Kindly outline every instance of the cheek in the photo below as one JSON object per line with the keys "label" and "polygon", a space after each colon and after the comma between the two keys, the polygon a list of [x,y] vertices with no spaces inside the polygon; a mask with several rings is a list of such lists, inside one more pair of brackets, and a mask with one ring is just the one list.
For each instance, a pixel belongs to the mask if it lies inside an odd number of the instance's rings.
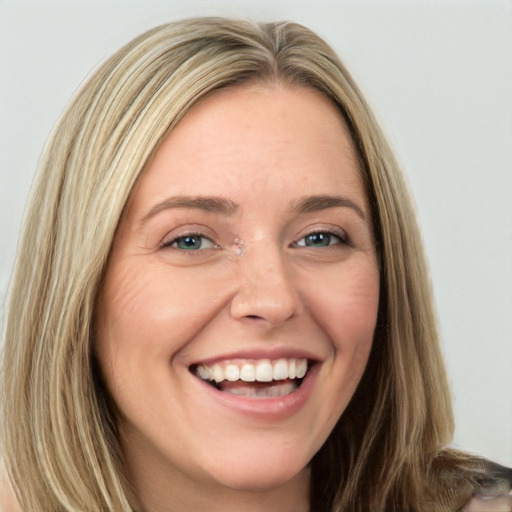
{"label": "cheek", "polygon": [[315,316],[331,339],[334,350],[339,351],[361,350],[364,354],[368,352],[372,342],[375,329],[379,302],[379,272],[374,262],[370,260],[347,267],[338,272],[331,272],[329,278],[324,279],[325,286],[311,299],[311,307],[315,312]]}
{"label": "cheek", "polygon": [[98,304],[98,323],[96,349],[102,360],[135,365],[154,358],[170,360],[218,312],[221,299],[218,293],[218,289],[212,279],[205,278],[200,271],[173,271],[164,265],[139,263],[133,261],[123,266],[119,264],[111,266],[107,274],[104,289]]}
{"label": "cheek", "polygon": [[150,265],[144,262],[138,264],[131,261],[129,265],[118,264],[109,268],[102,294],[98,303],[95,348],[102,374],[109,393],[116,405],[116,412],[121,420],[136,424],[144,412],[162,409],[162,403],[173,404],[181,382],[177,373],[170,370],[179,366],[179,358],[188,344],[219,310],[219,300],[215,296],[215,288],[211,291],[211,280],[203,279],[195,273],[173,271],[160,265]]}
{"label": "cheek", "polygon": [[325,394],[321,396],[322,413],[318,415],[317,424],[327,436],[341,416],[352,398],[366,366],[374,337],[379,301],[379,278],[377,266],[369,259],[341,266],[338,271],[332,271],[322,280],[325,284],[321,289],[315,288],[319,293],[309,295],[309,306],[315,320],[327,337],[330,354],[321,370],[324,380],[327,384]]}

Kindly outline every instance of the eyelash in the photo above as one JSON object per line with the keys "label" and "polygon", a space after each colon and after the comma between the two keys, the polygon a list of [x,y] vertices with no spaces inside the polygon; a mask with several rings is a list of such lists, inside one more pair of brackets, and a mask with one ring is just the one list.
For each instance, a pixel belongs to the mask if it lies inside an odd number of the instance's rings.
{"label": "eyelash", "polygon": [[[305,235],[298,240],[289,245],[294,248],[307,247],[316,248],[312,245],[307,245],[307,242],[302,244],[301,241],[314,236],[326,236],[327,241],[327,245],[318,245],[317,248],[331,247],[335,245],[351,245],[345,233],[336,232],[332,230],[316,230],[318,231],[313,231]],[[205,233],[199,232],[191,232],[183,234],[179,236],[175,237],[171,240],[163,242],[160,246],[160,249],[173,248],[185,251],[189,250],[192,251],[201,249],[202,241],[200,246],[196,249],[192,248],[182,248],[175,246],[181,240],[190,239],[194,239],[194,238],[208,241],[214,246],[207,249],[218,248],[218,247]],[[338,242],[331,244],[332,237],[336,238]]]}
{"label": "eyelash", "polygon": [[335,238],[339,241],[333,244],[321,245],[316,248],[331,247],[337,245],[350,245],[347,235],[344,233],[332,230],[318,229],[320,230],[313,231],[305,235],[295,242],[292,242],[291,246],[296,248],[299,247],[315,247],[306,245],[306,243],[302,244],[300,242],[307,239],[308,237],[319,236],[326,236],[329,243],[333,236]]}
{"label": "eyelash", "polygon": [[[174,248],[180,250],[194,250],[192,249],[182,249],[178,247],[172,247],[176,244],[181,240],[188,239],[199,238],[203,240],[208,240],[215,248],[219,247],[204,233],[200,232],[192,232],[188,233],[182,234],[168,241],[164,241],[160,246],[160,249],[170,248]],[[201,247],[197,248],[200,249]]]}

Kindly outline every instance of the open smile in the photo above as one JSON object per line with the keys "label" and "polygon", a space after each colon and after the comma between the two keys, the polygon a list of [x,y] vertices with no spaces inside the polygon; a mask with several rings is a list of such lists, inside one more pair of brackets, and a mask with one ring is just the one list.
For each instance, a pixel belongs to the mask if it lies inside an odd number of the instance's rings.
{"label": "open smile", "polygon": [[193,365],[189,368],[193,374],[219,391],[229,394],[258,399],[283,397],[292,393],[299,389],[313,362],[305,358],[280,358],[275,360],[265,359],[258,360],[250,359],[242,359],[222,361],[212,364],[202,363]]}

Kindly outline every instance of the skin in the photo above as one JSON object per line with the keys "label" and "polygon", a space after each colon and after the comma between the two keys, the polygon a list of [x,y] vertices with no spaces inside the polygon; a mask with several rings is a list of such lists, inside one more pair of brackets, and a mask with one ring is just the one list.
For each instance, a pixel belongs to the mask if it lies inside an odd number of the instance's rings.
{"label": "skin", "polygon": [[8,482],[7,476],[4,471],[0,477],[0,510],[4,512],[22,512],[21,507],[17,501],[15,495],[10,486]]}
{"label": "skin", "polygon": [[[378,308],[379,274],[370,213],[353,146],[341,116],[329,101],[314,90],[252,85],[224,90],[194,107],[166,138],[143,173],[129,201],[115,239],[98,308],[96,350],[107,387],[115,406],[128,475],[145,512],[214,511],[308,511],[309,461],[325,441],[350,400],[365,368],[372,342]],[[299,351],[315,361],[316,376],[306,401],[295,411],[281,415],[250,415],[212,398],[209,388],[188,370],[191,364],[229,354],[258,352],[282,354]],[[212,196],[230,200],[228,212],[191,202],[177,206],[182,197]],[[344,203],[315,202],[311,209],[297,207],[308,196],[343,196]],[[202,233],[200,249],[180,249],[183,235]],[[329,244],[313,243],[311,233],[331,233]]]}
{"label": "skin", "polygon": [[486,499],[479,497],[473,498],[464,509],[463,512],[512,512],[512,494],[507,495],[499,495],[495,497],[490,497]]}
{"label": "skin", "polygon": [[[369,210],[358,174],[354,151],[341,118],[325,98],[310,90],[269,89],[254,87],[228,90],[208,100],[188,114],[162,145],[134,190],[116,237],[99,306],[96,348],[104,376],[115,405],[128,476],[140,500],[139,511],[154,512],[202,510],[217,511],[277,512],[308,511],[308,462],[322,444],[349,401],[360,378],[370,350],[377,308],[378,273],[371,227],[349,208],[335,208],[299,214],[288,206],[298,198],[313,194],[344,194],[369,218]],[[291,346],[310,352],[321,359],[319,375],[312,394],[301,411],[283,420],[255,419],[224,409],[204,396],[188,369],[188,363],[246,347],[250,350]],[[219,195],[237,202],[242,209],[229,216],[189,208],[160,210],[142,223],[148,212],[172,195]],[[328,230],[343,228],[352,244],[307,248],[295,242],[313,229]],[[174,237],[200,228],[215,241],[196,253],[160,246]],[[512,511],[512,495],[503,495],[488,499],[474,497],[463,510],[467,512]],[[0,509],[4,512],[22,512],[2,469],[0,479]]]}

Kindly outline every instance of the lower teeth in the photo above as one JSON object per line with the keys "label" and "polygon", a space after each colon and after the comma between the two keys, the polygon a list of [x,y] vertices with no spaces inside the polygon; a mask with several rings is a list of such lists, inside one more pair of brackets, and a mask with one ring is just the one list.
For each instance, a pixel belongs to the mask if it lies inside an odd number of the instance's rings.
{"label": "lower teeth", "polygon": [[283,383],[278,383],[265,387],[233,387],[226,389],[222,389],[224,392],[237,395],[254,398],[260,398],[279,397],[287,395],[295,391],[298,387],[298,382],[285,382]]}

